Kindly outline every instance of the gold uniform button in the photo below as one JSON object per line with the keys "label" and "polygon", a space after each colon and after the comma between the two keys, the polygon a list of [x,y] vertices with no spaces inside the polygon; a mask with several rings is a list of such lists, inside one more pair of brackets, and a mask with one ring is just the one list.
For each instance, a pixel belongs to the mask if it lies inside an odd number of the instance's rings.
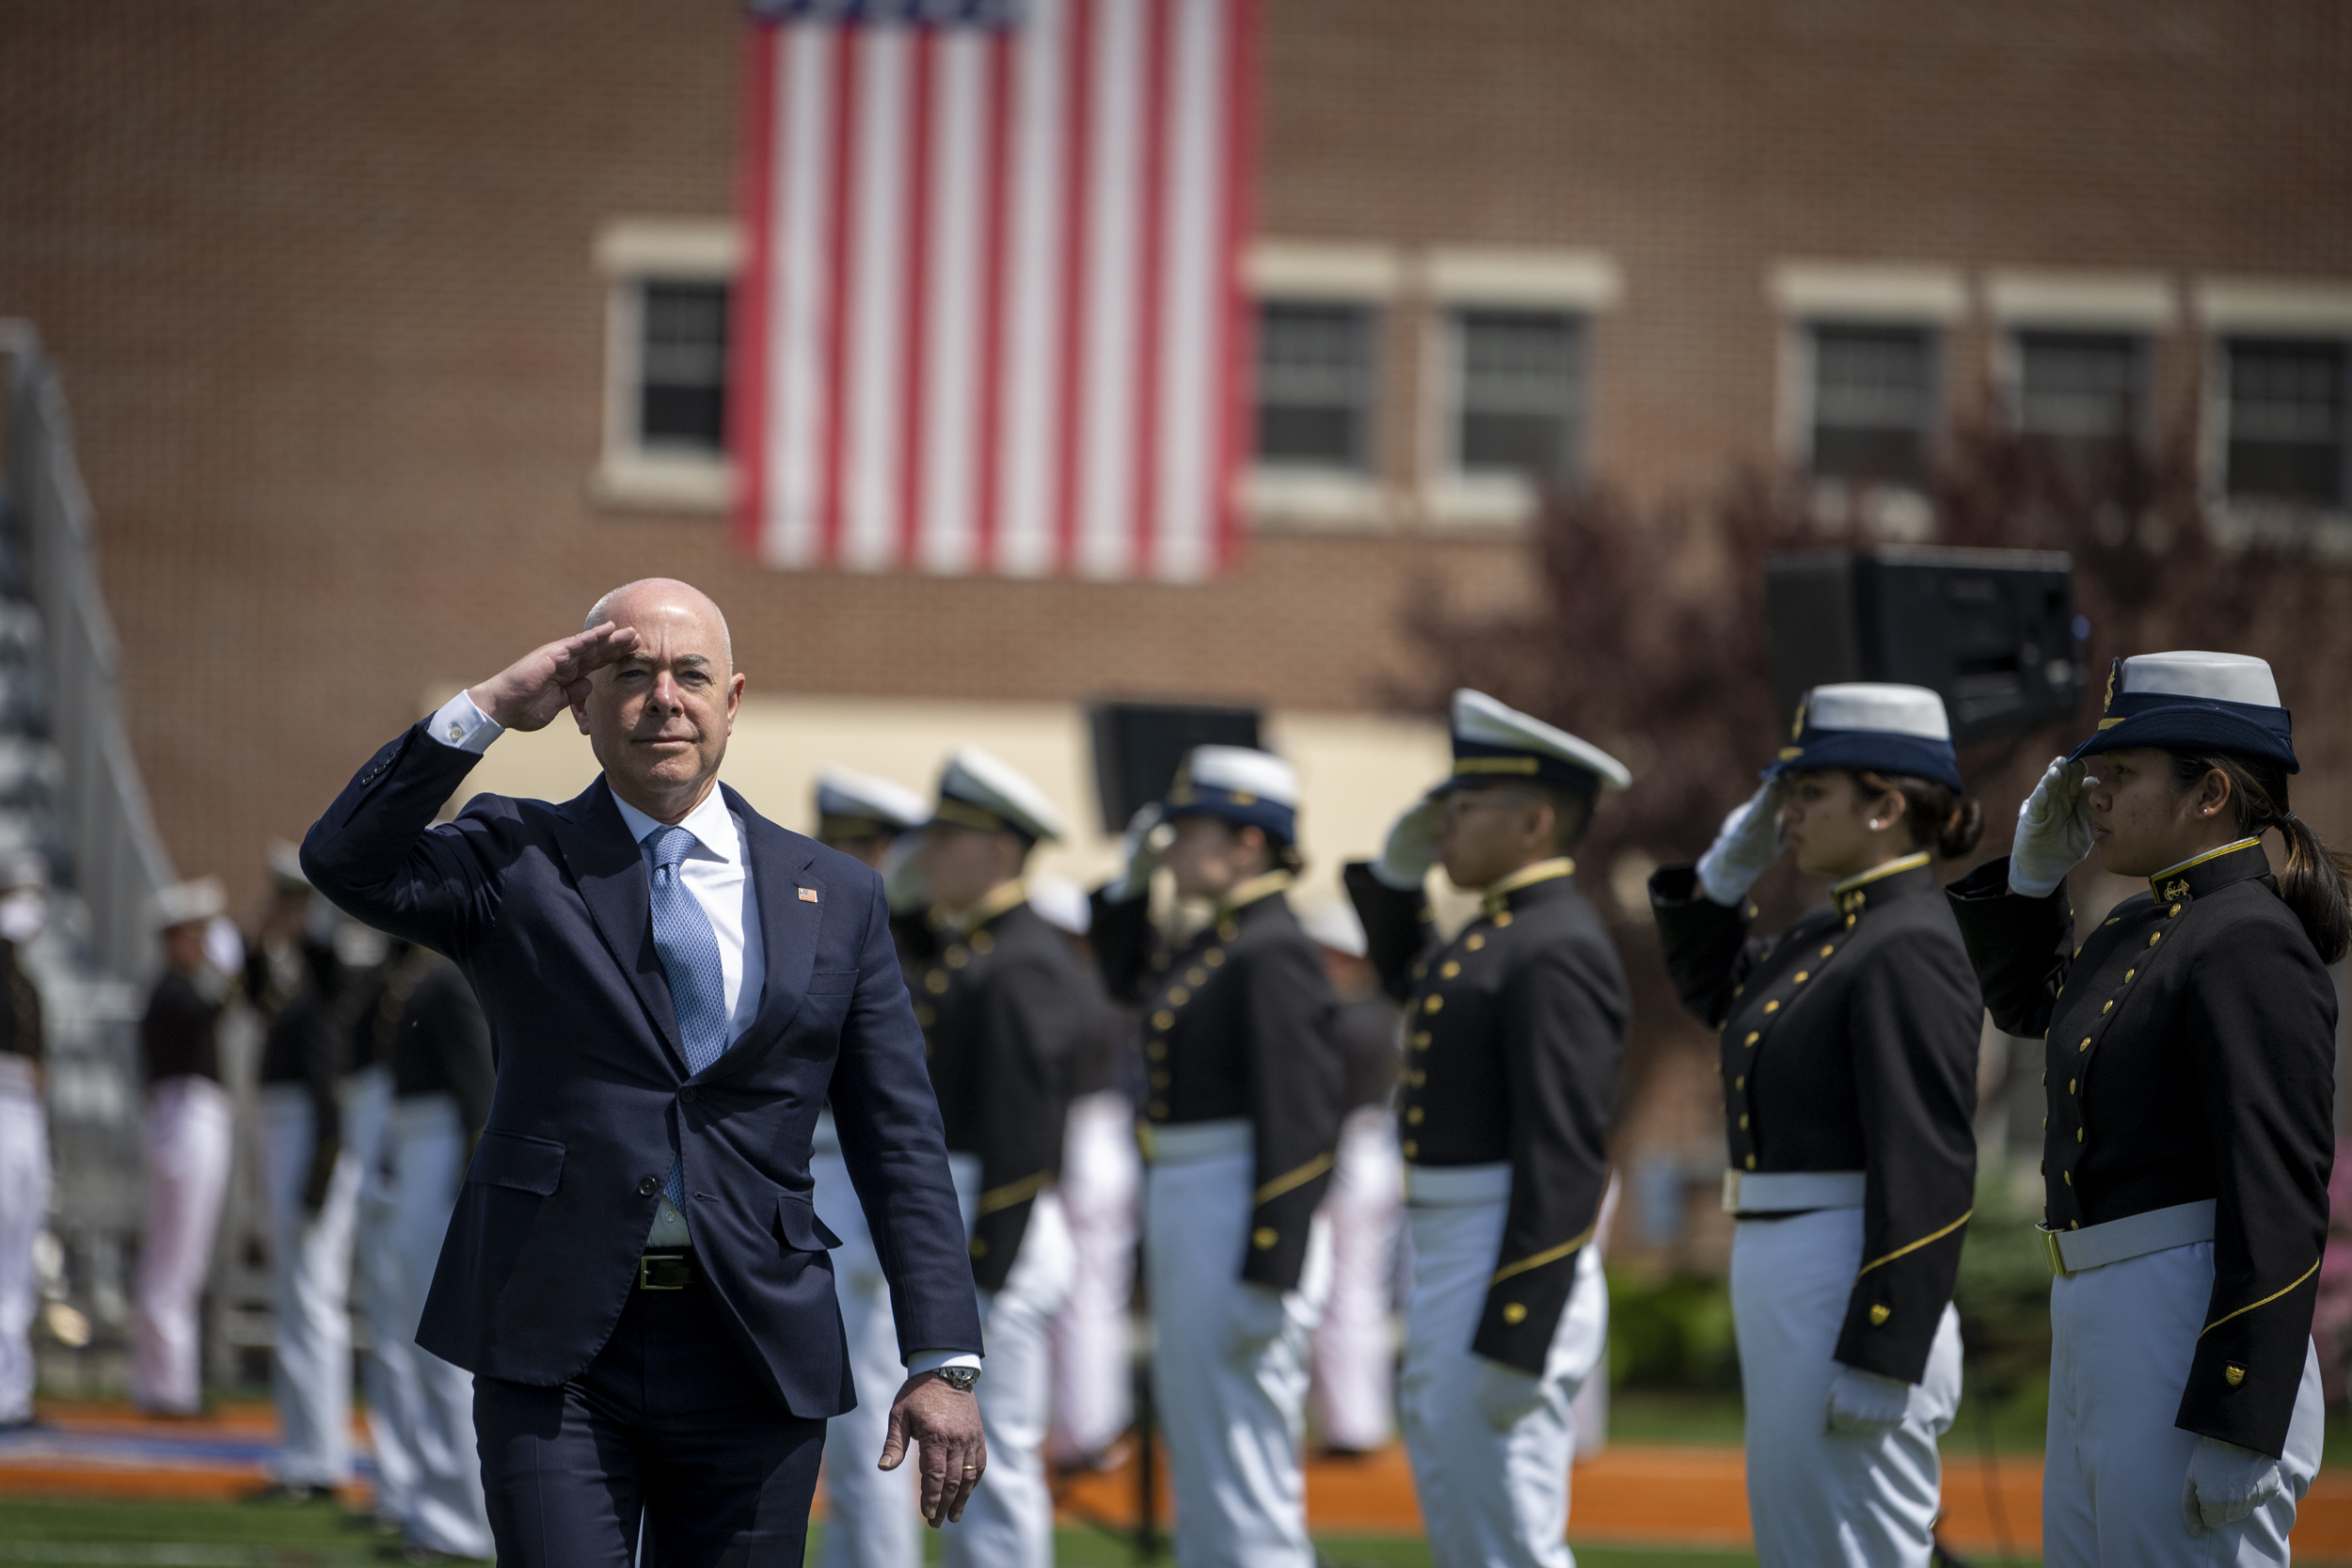
{"label": "gold uniform button", "polygon": [[1735,1078],[1735,1089],[1743,1090],[1745,1080],[1743,1074]]}
{"label": "gold uniform button", "polygon": [[1174,1014],[1166,1007],[1154,1012],[1151,1022],[1154,1029],[1164,1032],[1171,1028],[1175,1021]]}
{"label": "gold uniform button", "polygon": [[1485,934],[1473,932],[1465,941],[1466,949],[1473,952],[1482,950],[1486,943]]}
{"label": "gold uniform button", "polygon": [[1760,1031],[1751,1031],[1744,1038],[1743,1045],[1752,1048],[1760,1040]]}
{"label": "gold uniform button", "polygon": [[986,1240],[976,1236],[968,1243],[968,1251],[970,1256],[977,1259],[984,1257],[988,1250]]}
{"label": "gold uniform button", "polygon": [[2069,1087],[2069,1091],[2070,1095],[2075,1094],[2078,1090],[2078,1079],[2070,1079]]}
{"label": "gold uniform button", "polygon": [[2151,933],[2147,944],[2152,947],[2159,942],[2163,933],[2159,931]]}
{"label": "gold uniform button", "polygon": [[966,966],[969,961],[970,954],[966,948],[959,945],[948,948],[944,956],[946,963],[951,968],[960,969]]}
{"label": "gold uniform button", "polygon": [[1528,1308],[1522,1304],[1514,1302],[1504,1305],[1502,1315],[1506,1324],[1515,1326],[1524,1322],[1528,1315]]}
{"label": "gold uniform button", "polygon": [[973,952],[978,955],[985,956],[993,952],[994,943],[991,933],[983,930],[975,933],[970,940],[970,945]]}
{"label": "gold uniform button", "polygon": [[1414,964],[1411,971],[1411,977],[1417,981],[1426,977],[1428,967],[1425,962]]}
{"label": "gold uniform button", "polygon": [[2086,1052],[2090,1049],[2092,1042],[2090,1037],[2085,1037],[2078,1047],[2078,1053]]}
{"label": "gold uniform button", "polygon": [[1800,971],[1793,975],[1793,983],[1802,984],[1809,979],[1809,971]]}
{"label": "gold uniform button", "polygon": [[2067,1185],[2071,1187],[2072,1181],[2071,1171],[2062,1172],[2063,1182]]}
{"label": "gold uniform button", "polygon": [[1413,1140],[1406,1140],[1402,1146],[1402,1153],[1408,1159],[1416,1158],[1418,1152],[1418,1143]]}
{"label": "gold uniform button", "polygon": [[1424,1109],[1417,1104],[1408,1108],[1406,1113],[1406,1120],[1408,1125],[1415,1126],[1421,1125],[1424,1118]]}
{"label": "gold uniform button", "polygon": [[1202,955],[1202,963],[1208,968],[1213,970],[1221,966],[1225,959],[1225,956],[1221,949],[1211,948]]}
{"label": "gold uniform button", "polygon": [[1825,958],[1833,955],[1835,950],[1834,944],[1825,944],[1820,949],[1819,957]]}
{"label": "gold uniform button", "polygon": [[1431,1046],[1432,1037],[1428,1031],[1421,1031],[1415,1033],[1412,1038],[1412,1044],[1415,1049],[1426,1051]]}
{"label": "gold uniform button", "polygon": [[933,970],[928,973],[925,981],[926,989],[934,995],[944,993],[948,988],[950,982],[946,974],[939,970]]}
{"label": "gold uniform button", "polygon": [[1432,995],[1424,999],[1423,1006],[1424,1012],[1428,1014],[1436,1014],[1442,1009],[1444,999],[1439,995]]}
{"label": "gold uniform button", "polygon": [[1185,980],[1189,985],[1197,987],[1203,983],[1209,975],[1205,968],[1197,965],[1186,972]]}
{"label": "gold uniform button", "polygon": [[1166,1001],[1171,1006],[1181,1006],[1189,1001],[1191,992],[1184,987],[1180,985],[1169,989],[1166,995]]}
{"label": "gold uniform button", "polygon": [[1744,1164],[1746,1169],[1752,1170],[1756,1167],[1756,1157],[1751,1153],[1745,1157]]}
{"label": "gold uniform button", "polygon": [[918,1024],[925,1028],[930,1027],[935,1021],[935,1010],[928,1004],[917,1004],[914,1012]]}
{"label": "gold uniform button", "polygon": [[2175,902],[2169,909],[2168,918],[2176,918],[2182,911],[2183,906]]}
{"label": "gold uniform button", "polygon": [[2223,1375],[2226,1383],[2233,1387],[2240,1386],[2246,1376],[2246,1369],[2241,1365],[2232,1363],[2224,1365]]}
{"label": "gold uniform button", "polygon": [[1155,1119],[1164,1119],[1168,1114],[1168,1108],[1165,1101],[1154,1101],[1148,1107],[1149,1115]]}
{"label": "gold uniform button", "polygon": [[1776,1013],[1781,1005],[1777,999],[1768,1000],[1764,1006],[1763,1011],[1768,1015]]}
{"label": "gold uniform button", "polygon": [[1259,1251],[1270,1250],[1278,1244],[1279,1240],[1279,1232],[1275,1228],[1268,1227],[1261,1227],[1254,1229],[1251,1236],[1252,1244]]}
{"label": "gold uniform button", "polygon": [[1451,979],[1458,976],[1461,972],[1461,966],[1458,961],[1449,960],[1441,968],[1439,972],[1440,978]]}
{"label": "gold uniform button", "polygon": [[1507,928],[1513,922],[1514,916],[1512,912],[1506,910],[1499,912],[1494,916],[1492,924],[1499,928]]}
{"label": "gold uniform button", "polygon": [[1741,1130],[1746,1130],[1750,1124],[1750,1116],[1743,1114],[1740,1117],[1739,1125]]}
{"label": "gold uniform button", "polygon": [[2137,973],[2136,968],[2127,970],[2123,982],[2128,983],[2135,978]]}
{"label": "gold uniform button", "polygon": [[2085,1142],[2087,1130],[2078,1128],[2076,1136],[2078,1144]]}
{"label": "gold uniform button", "polygon": [[1155,1070],[1150,1074],[1150,1082],[1152,1086],[1156,1089],[1165,1089],[1170,1085],[1170,1074],[1165,1070]]}
{"label": "gold uniform button", "polygon": [[2102,1014],[2111,1011],[2115,1002],[2111,999],[2103,1005],[2102,1010]]}
{"label": "gold uniform button", "polygon": [[1872,1327],[1883,1326],[1891,1319],[1892,1308],[1880,1303],[1871,1307],[1868,1315]]}
{"label": "gold uniform button", "polygon": [[1148,1059],[1155,1062],[1166,1058],[1168,1048],[1166,1042],[1158,1038],[1153,1038],[1148,1042],[1145,1049]]}
{"label": "gold uniform button", "polygon": [[1229,919],[1218,923],[1216,928],[1216,935],[1220,941],[1231,942],[1238,937],[1238,926]]}
{"label": "gold uniform button", "polygon": [[1426,1075],[1424,1070],[1415,1069],[1407,1074],[1408,1086],[1419,1087],[1425,1084]]}

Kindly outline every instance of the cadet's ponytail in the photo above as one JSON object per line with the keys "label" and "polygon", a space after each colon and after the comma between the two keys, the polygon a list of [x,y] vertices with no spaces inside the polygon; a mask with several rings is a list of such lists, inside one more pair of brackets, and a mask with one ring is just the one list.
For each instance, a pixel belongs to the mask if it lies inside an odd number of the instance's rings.
{"label": "cadet's ponytail", "polygon": [[1982,833],[1982,814],[1979,802],[1944,784],[1918,776],[1859,771],[1854,776],[1865,792],[1873,795],[1892,793],[1901,796],[1906,804],[1905,814],[1915,848],[1931,848],[1941,859],[1959,859],[1973,851]]}
{"label": "cadet's ponytail", "polygon": [[2219,769],[2230,779],[2238,824],[2244,834],[2257,837],[2273,827],[2280,832],[2288,856],[2278,879],[2280,896],[2296,915],[2325,963],[2336,963],[2352,944],[2352,896],[2347,896],[2346,877],[2352,870],[2352,858],[2330,848],[2289,808],[2288,777],[2282,766],[2272,760],[2218,753],[2201,755],[2172,752],[2175,787],[2191,788],[2210,771]]}

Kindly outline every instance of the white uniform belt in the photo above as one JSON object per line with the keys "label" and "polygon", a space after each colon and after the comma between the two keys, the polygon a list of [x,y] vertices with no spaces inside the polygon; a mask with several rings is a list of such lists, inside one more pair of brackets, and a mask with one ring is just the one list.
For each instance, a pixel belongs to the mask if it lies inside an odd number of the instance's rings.
{"label": "white uniform belt", "polygon": [[1762,1213],[1859,1208],[1866,1204],[1867,1174],[1859,1171],[1748,1172],[1735,1169],[1724,1172],[1722,1207],[1727,1214]]}
{"label": "white uniform belt", "polygon": [[1223,1118],[1179,1124],[1140,1123],[1137,1136],[1145,1159],[1152,1164],[1182,1164],[1254,1153],[1254,1124],[1247,1118]]}
{"label": "white uniform belt", "polygon": [[2064,1276],[2153,1253],[2214,1239],[2217,1201],[2209,1199],[2147,1212],[2084,1228],[2060,1231],[2037,1227],[2054,1275]]}
{"label": "white uniform belt", "polygon": [[1466,1206],[1507,1201],[1510,1196],[1512,1168],[1505,1163],[1454,1167],[1430,1167],[1407,1164],[1405,1168],[1405,1193],[1408,1203],[1429,1206]]}

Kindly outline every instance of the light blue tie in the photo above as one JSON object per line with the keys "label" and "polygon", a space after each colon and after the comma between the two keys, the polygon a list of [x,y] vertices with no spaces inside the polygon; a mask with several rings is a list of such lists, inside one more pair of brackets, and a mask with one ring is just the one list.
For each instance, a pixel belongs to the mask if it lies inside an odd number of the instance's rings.
{"label": "light blue tie", "polygon": [[[651,869],[651,918],[655,944],[662,963],[690,1074],[698,1073],[717,1060],[726,1049],[728,1022],[720,947],[707,914],[682,881],[679,868],[695,840],[688,829],[663,825],[644,840]],[[684,1210],[682,1159],[675,1160],[663,1188],[672,1203]]]}

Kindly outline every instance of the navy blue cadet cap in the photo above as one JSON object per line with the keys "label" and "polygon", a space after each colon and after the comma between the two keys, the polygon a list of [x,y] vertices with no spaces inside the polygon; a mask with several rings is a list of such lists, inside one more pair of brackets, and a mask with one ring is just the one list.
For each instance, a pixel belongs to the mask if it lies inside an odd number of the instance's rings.
{"label": "navy blue cadet cap", "polygon": [[1799,706],[1791,745],[1783,748],[1766,776],[1820,769],[1863,770],[1925,778],[1957,790],[1963,789],[1947,712],[1940,697],[1930,689],[1902,684],[1857,682],[1824,685],[1810,689]]}
{"label": "navy blue cadet cap", "polygon": [[2292,743],[2290,711],[2280,705],[2272,668],[2257,657],[2202,651],[2172,651],[2118,659],[2111,667],[2105,712],[2093,736],[2075,749],[2069,760],[2141,746],[2188,752],[2217,752],[2276,761],[2290,774],[2300,770]]}

